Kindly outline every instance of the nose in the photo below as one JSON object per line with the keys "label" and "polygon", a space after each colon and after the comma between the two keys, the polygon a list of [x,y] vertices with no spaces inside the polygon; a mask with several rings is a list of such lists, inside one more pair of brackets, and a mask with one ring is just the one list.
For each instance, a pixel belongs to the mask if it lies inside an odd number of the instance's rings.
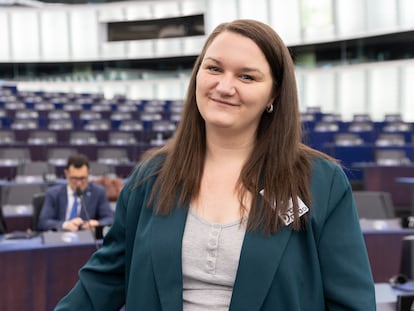
{"label": "nose", "polygon": [[234,94],[236,90],[233,78],[230,74],[220,75],[216,88],[216,89],[219,93],[223,95],[230,96]]}

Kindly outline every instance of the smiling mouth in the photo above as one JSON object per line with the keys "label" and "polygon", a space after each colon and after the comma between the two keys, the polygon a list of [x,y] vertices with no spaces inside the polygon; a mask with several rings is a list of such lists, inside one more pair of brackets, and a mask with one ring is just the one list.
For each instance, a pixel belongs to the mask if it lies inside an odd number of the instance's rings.
{"label": "smiling mouth", "polygon": [[214,98],[209,98],[213,101],[220,104],[230,106],[240,106],[237,104],[229,102]]}

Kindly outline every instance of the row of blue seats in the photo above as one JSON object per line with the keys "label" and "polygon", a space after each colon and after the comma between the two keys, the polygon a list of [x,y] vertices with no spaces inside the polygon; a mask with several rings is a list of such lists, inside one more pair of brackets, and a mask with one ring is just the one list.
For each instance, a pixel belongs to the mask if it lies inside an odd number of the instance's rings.
{"label": "row of blue seats", "polygon": [[304,131],[304,142],[309,145],[317,149],[322,149],[325,144],[350,145],[372,144],[375,145],[402,145],[414,143],[414,131],[404,132],[399,131],[393,132],[388,132],[379,130],[377,131],[351,132],[347,131],[328,132],[308,131]]}
{"label": "row of blue seats", "polygon": [[110,130],[110,129],[127,131],[134,130],[148,130],[158,132],[162,132],[175,130],[179,120],[167,120],[157,116],[154,116],[154,120],[150,118],[146,119],[139,118],[111,119],[100,118],[96,119],[82,119],[78,118],[62,119],[31,118],[25,119],[8,118],[6,117],[0,118],[0,129],[10,129],[14,130],[31,129],[68,130],[66,129],[81,130],[81,129],[90,131],[101,130]]}

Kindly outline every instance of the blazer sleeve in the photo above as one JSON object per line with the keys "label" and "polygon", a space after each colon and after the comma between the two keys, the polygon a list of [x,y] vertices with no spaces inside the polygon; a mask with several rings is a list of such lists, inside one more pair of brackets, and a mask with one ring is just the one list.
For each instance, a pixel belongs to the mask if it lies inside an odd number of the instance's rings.
{"label": "blazer sleeve", "polygon": [[125,262],[124,258],[125,252],[125,233],[126,203],[128,199],[128,194],[126,190],[123,190],[118,198],[114,222],[111,228],[105,237],[101,248],[94,253],[88,261],[81,269],[79,273],[79,280],[71,290],[58,304],[54,310],[56,311],[63,310],[67,311],[88,310],[113,310],[119,311],[124,304],[125,298]]}
{"label": "blazer sleeve", "polygon": [[362,233],[360,227],[358,216],[350,185],[346,176],[340,167],[336,166],[332,176],[327,205],[328,207],[324,216],[324,222],[319,236],[318,247],[327,310],[334,311],[344,310],[367,311],[376,310],[375,293],[375,289],[366,248]]}
{"label": "blazer sleeve", "polygon": [[79,271],[79,280],[72,289],[56,306],[55,311],[101,310],[110,311],[119,311],[126,301],[126,285],[128,282],[128,272],[134,244],[136,225],[140,218],[140,213],[145,205],[145,187],[134,186],[137,180],[142,180],[146,176],[137,168],[131,176],[119,196],[116,205],[114,222],[109,231],[105,236],[102,247],[94,253],[88,261]]}
{"label": "blazer sleeve", "polygon": [[43,205],[39,216],[38,225],[37,229],[41,231],[54,230],[61,230],[64,220],[60,216],[60,209],[58,197],[58,193],[59,189],[57,188],[52,188],[45,192],[45,197]]}

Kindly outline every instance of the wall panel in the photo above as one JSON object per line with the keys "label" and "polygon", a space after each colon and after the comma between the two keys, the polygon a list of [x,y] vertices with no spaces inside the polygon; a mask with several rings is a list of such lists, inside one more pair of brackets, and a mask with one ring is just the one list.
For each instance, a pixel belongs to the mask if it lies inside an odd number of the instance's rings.
{"label": "wall panel", "polygon": [[270,7],[270,19],[269,23],[278,33],[282,38],[286,44],[290,45],[294,45],[300,43],[302,38],[301,29],[301,24],[299,10],[299,0],[283,1],[285,0],[275,0],[269,1]]}
{"label": "wall panel", "polygon": [[24,9],[12,11],[10,15],[11,37],[11,57],[13,61],[40,61],[40,43],[41,45],[40,37],[38,11],[29,9],[25,10]]}
{"label": "wall panel", "polygon": [[68,18],[68,14],[64,11],[50,10],[52,11],[44,11],[40,12],[40,21],[42,44],[42,58],[52,61],[65,61],[70,57],[69,52],[69,39]]}
{"label": "wall panel", "polygon": [[6,61],[10,60],[11,53],[10,48],[10,43],[11,30],[9,27],[9,13],[0,11],[0,41],[1,45],[0,52],[0,60]]}
{"label": "wall panel", "polygon": [[268,1],[266,0],[257,0],[253,1],[249,0],[239,0],[239,18],[243,18],[254,19],[267,23],[269,22],[269,14]]}
{"label": "wall panel", "polygon": [[99,40],[98,13],[95,9],[84,9],[82,10],[74,10],[70,11],[70,25],[71,55],[73,59],[95,60],[99,58],[98,51]]}

